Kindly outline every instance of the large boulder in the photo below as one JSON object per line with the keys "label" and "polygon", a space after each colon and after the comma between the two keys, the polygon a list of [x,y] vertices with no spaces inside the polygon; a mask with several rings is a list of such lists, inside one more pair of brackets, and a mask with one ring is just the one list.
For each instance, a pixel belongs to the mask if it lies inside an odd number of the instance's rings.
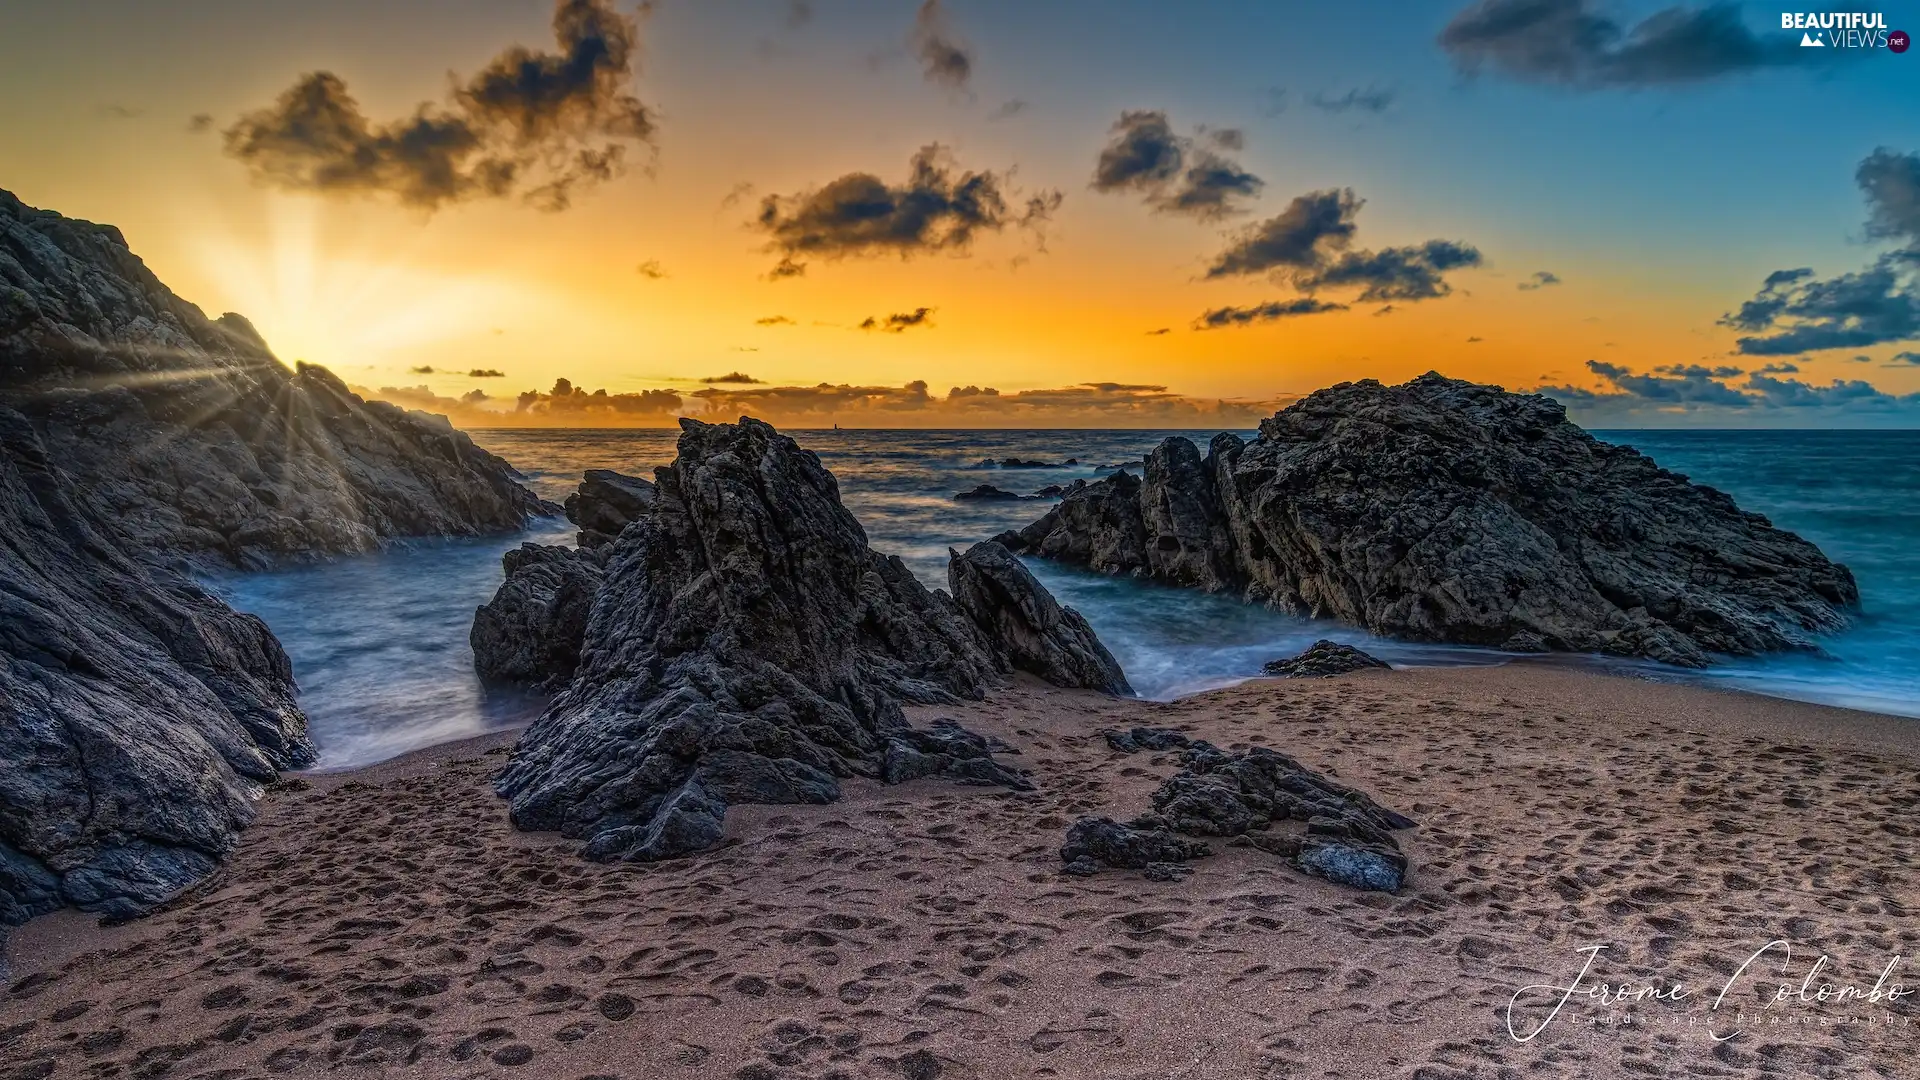
{"label": "large boulder", "polygon": [[600,560],[589,550],[526,543],[502,556],[505,579],[490,601],[477,609],[470,633],[475,670],[484,679],[551,689],[569,682],[577,666],[589,616],[604,575]]}
{"label": "large boulder", "polygon": [[517,483],[513,469],[437,417],[361,400],[322,367],[281,365],[245,318],[211,319],[167,289],[129,249],[118,230],[32,209],[0,191],[0,659],[0,928],[66,903],[121,916],[139,911],[209,871],[253,815],[252,798],[279,771],[313,759],[286,655],[259,619],[233,612],[186,576],[196,565],[264,566],[278,560],[366,550],[392,537],[510,530],[549,508]]}
{"label": "large boulder", "polygon": [[1567,420],[1558,402],[1429,374],[1397,387],[1366,380],[1317,391],[1263,422],[1256,441],[1218,435],[1195,467],[1196,449],[1171,439],[1150,457],[1144,482],[1123,474],[1084,486],[1027,528],[1000,537],[1013,550],[1124,573],[1231,591],[1290,613],[1343,620],[1379,635],[1516,649],[1604,652],[1701,667],[1713,656],[1817,648],[1817,635],[1845,628],[1860,599],[1852,575],[1805,540],[1739,508],[1726,494],[1662,469],[1636,450],[1599,441]]}
{"label": "large boulder", "polygon": [[1121,668],[1077,610],[1060,605],[1017,557],[996,541],[984,541],[963,554],[950,549],[949,584],[954,601],[983,630],[988,640],[1018,669],[1031,672],[1056,685],[1097,690],[1127,696],[1133,692]]}
{"label": "large boulder", "polygon": [[586,630],[579,668],[571,685],[523,736],[498,783],[516,826],[582,838],[588,858],[649,860],[689,854],[719,843],[728,804],[820,802],[838,798],[840,779],[855,776],[901,778],[951,769],[970,781],[1025,782],[987,756],[991,746],[947,732],[911,734],[900,705],[979,698],[1000,679],[1001,663],[985,637],[947,595],[926,590],[899,560],[872,551],[862,528],[842,504],[834,478],[811,453],[760,421],[745,418],[730,427],[683,420],[675,464],[659,470],[651,511],[626,527],[609,549],[606,577]]}
{"label": "large boulder", "polygon": [[598,548],[610,544],[629,523],[645,515],[651,508],[656,490],[652,482],[604,468],[586,471],[576,491],[568,495],[564,503],[564,511],[569,520],[579,527],[578,542],[581,548]]}

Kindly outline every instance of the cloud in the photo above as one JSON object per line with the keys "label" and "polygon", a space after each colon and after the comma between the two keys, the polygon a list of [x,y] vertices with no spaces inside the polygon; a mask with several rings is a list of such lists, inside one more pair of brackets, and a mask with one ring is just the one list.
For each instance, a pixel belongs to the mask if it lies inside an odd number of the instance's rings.
{"label": "cloud", "polygon": [[1801,369],[1795,362],[1775,362],[1767,364],[1756,370],[1761,374],[1790,374],[1799,373]]}
{"label": "cloud", "polygon": [[1737,350],[1746,355],[1779,356],[1839,348],[1859,348],[1920,338],[1920,252],[1900,251],[1883,255],[1869,268],[1819,280],[1810,268],[1777,271],[1767,277],[1758,293],[1736,311],[1722,316],[1719,324],[1750,333],[1737,339]]}
{"label": "cloud", "polygon": [[1171,333],[1171,327],[1163,327],[1154,329],[1145,332],[1145,336],[1163,336]]}
{"label": "cloud", "polygon": [[900,333],[915,327],[931,327],[930,317],[934,309],[927,307],[918,307],[913,312],[888,314],[883,320],[869,316],[857,328],[864,331],[880,330],[891,333]]}
{"label": "cloud", "polygon": [[1061,203],[1061,193],[1048,190],[1029,196],[1018,212],[1010,207],[1011,182],[1008,173],[961,171],[944,147],[930,143],[911,159],[908,180],[893,186],[868,173],[849,173],[819,188],[786,197],[771,194],[764,199],[754,226],[769,236],[769,248],[783,257],[768,276],[776,279],[804,275],[807,264],[798,260],[814,256],[830,259],[966,251],[979,233],[999,231],[1010,225],[1040,231]]}
{"label": "cloud", "polygon": [[1348,305],[1323,301],[1310,297],[1302,297],[1286,301],[1272,301],[1249,307],[1226,306],[1208,310],[1194,320],[1194,329],[1203,330],[1245,326],[1293,317],[1347,309]]}
{"label": "cloud", "polygon": [[207,113],[197,113],[190,117],[186,126],[189,133],[200,134],[212,130],[216,122],[214,117]]}
{"label": "cloud", "polygon": [[462,395],[458,400],[464,405],[478,405],[491,399],[482,389],[475,388]]}
{"label": "cloud", "polygon": [[1317,267],[1295,273],[1291,278],[1296,288],[1308,293],[1323,288],[1360,287],[1359,302],[1410,301],[1439,298],[1450,294],[1453,289],[1443,276],[1451,270],[1481,266],[1484,258],[1472,245],[1448,240],[1432,240],[1419,245],[1387,248],[1376,251],[1347,251]]}
{"label": "cloud", "polygon": [[773,315],[759,318],[755,320],[755,324],[761,326],[771,326],[794,325],[796,321],[784,315]]}
{"label": "cloud", "polygon": [[[1155,211],[1185,215],[1212,222],[1244,211],[1239,202],[1257,197],[1265,182],[1222,154],[1174,132],[1165,112],[1157,110],[1125,111],[1110,129],[1110,138],[1096,160],[1092,188],[1104,193],[1129,192],[1141,194]],[[1244,134],[1237,129],[1200,129],[1214,148],[1238,150],[1244,147]]]}
{"label": "cloud", "polygon": [[128,120],[139,119],[145,115],[145,110],[116,103],[109,103],[99,107],[100,116],[115,120]]}
{"label": "cloud", "polygon": [[1471,344],[1484,342],[1483,338],[1479,336],[1470,336],[1466,339],[1466,343]]}
{"label": "cloud", "polygon": [[1261,93],[1261,101],[1257,108],[1260,115],[1267,118],[1274,118],[1284,114],[1287,110],[1289,103],[1289,93],[1285,88],[1275,87],[1268,87]]}
{"label": "cloud", "polygon": [[653,280],[667,279],[668,275],[659,259],[647,259],[636,266],[636,271],[641,277]]}
{"label": "cloud", "polygon": [[1669,365],[1643,376],[1622,366],[1595,360],[1585,366],[1605,384],[1601,390],[1570,386],[1541,385],[1540,390],[1593,420],[1644,421],[1665,415],[1718,416],[1752,423],[1768,414],[1785,417],[1788,423],[1802,423],[1813,410],[1838,418],[1876,414],[1889,418],[1920,414],[1920,394],[1891,395],[1861,380],[1836,379],[1824,385],[1773,376],[1798,370],[1791,365],[1770,365],[1736,382],[1740,368]]}
{"label": "cloud", "polygon": [[471,370],[467,373],[469,378],[503,378],[505,373],[497,369],[487,368],[476,368]]}
{"label": "cloud", "polygon": [[1358,230],[1354,219],[1364,203],[1351,189],[1329,189],[1296,196],[1281,213],[1241,232],[1233,244],[1215,260],[1205,276],[1213,278],[1264,273],[1283,268],[1304,270],[1318,266],[1332,252],[1348,247]]}
{"label": "cloud", "polygon": [[1581,89],[1650,87],[1698,82],[1774,67],[1785,67],[1811,61],[1790,34],[1762,38],[1746,27],[1735,4],[1715,3],[1699,8],[1676,6],[1657,11],[1630,28],[1592,9],[1587,0],[1480,0],[1457,13],[1437,39],[1462,72],[1471,76],[1488,69],[1524,82],[1561,85]]}
{"label": "cloud", "polygon": [[640,47],[638,20],[621,13],[610,0],[559,0],[552,23],[559,52],[544,53],[513,45],[470,78],[454,85],[446,101],[420,104],[410,116],[383,123],[366,117],[340,77],[324,70],[304,75],[270,106],[244,115],[223,133],[226,153],[245,164],[257,181],[288,190],[345,196],[386,196],[427,211],[465,200],[518,195],[541,210],[565,210],[576,192],[620,174],[630,147],[651,142],[656,127],[652,113],[628,90]]}
{"label": "cloud", "polygon": [[987,114],[986,119],[990,122],[997,122],[1011,119],[1024,113],[1030,109],[1030,103],[1022,99],[1010,99]]}
{"label": "cloud", "polygon": [[409,368],[409,373],[420,375],[431,375],[436,373],[436,369],[430,365],[424,365]]}
{"label": "cloud", "polygon": [[1560,284],[1561,280],[1557,275],[1549,271],[1535,271],[1528,280],[1518,283],[1516,288],[1522,291],[1533,291]]}
{"label": "cloud", "polygon": [[1920,366],[1920,352],[1912,351],[1903,351],[1892,356],[1889,361],[1889,365],[1907,365]]}
{"label": "cloud", "polygon": [[1899,240],[1920,247],[1920,153],[1899,154],[1882,146],[1864,159],[1856,170],[1856,182],[1867,202],[1869,214],[1866,230],[1868,238]]}
{"label": "cloud", "polygon": [[1353,88],[1338,98],[1319,93],[1312,94],[1307,100],[1308,105],[1322,111],[1336,114],[1358,111],[1377,115],[1386,112],[1395,102],[1397,95],[1392,89],[1369,86],[1365,88]]}
{"label": "cloud", "polygon": [[811,21],[814,14],[812,4],[806,0],[788,0],[784,24],[787,30],[796,30],[806,25]]}
{"label": "cloud", "polygon": [[924,0],[918,11],[910,43],[923,64],[923,75],[928,81],[963,90],[967,87],[973,70],[973,58],[967,48],[957,41],[948,23],[940,0]]}

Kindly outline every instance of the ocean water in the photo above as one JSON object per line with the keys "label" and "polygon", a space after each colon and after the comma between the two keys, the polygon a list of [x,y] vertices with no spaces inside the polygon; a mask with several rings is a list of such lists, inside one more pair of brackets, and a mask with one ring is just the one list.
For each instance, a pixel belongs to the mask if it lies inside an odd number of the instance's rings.
{"label": "ocean water", "polygon": [[[489,599],[500,578],[499,555],[523,541],[571,542],[571,526],[557,519],[511,537],[410,543],[373,555],[265,573],[226,576],[212,583],[236,606],[263,616],[291,655],[324,768],[356,766],[424,746],[523,722],[540,710],[539,697],[486,687],[473,675],[467,639],[473,608]],[[1920,570],[1910,557],[1920,535],[1920,432],[1599,431],[1597,435],[1640,448],[1665,466],[1731,493],[1741,505],[1809,538],[1854,570],[1866,612],[1855,629],[1827,640],[1827,655],[1742,659],[1699,674],[1617,661],[1587,660],[1652,678],[1703,681],[1792,698],[1920,717]],[[947,552],[1038,518],[1050,501],[955,502],[953,494],[984,482],[1022,493],[1104,474],[1103,466],[1138,462],[1163,436],[1184,435],[1203,447],[1214,432],[1078,431],[792,432],[837,476],[845,502],[879,550],[898,555],[930,586],[944,588]],[[1286,616],[1234,600],[1035,561],[1031,568],[1057,597],[1084,613],[1144,697],[1167,699],[1253,677],[1266,660],[1295,653],[1321,636],[1359,644],[1396,665],[1494,664],[1517,661],[1496,651],[1377,640],[1354,628]],[[588,468],[611,468],[644,476],[673,458],[676,431],[482,431],[475,439],[521,468],[530,487],[558,502]],[[1061,468],[983,468],[980,460],[1011,458],[1080,464]]]}

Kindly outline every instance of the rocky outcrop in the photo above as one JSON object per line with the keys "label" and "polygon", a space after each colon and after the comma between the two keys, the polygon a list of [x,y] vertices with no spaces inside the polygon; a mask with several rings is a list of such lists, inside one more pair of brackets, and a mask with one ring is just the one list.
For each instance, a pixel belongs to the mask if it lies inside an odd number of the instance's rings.
{"label": "rocky outcrop", "polygon": [[587,470],[577,490],[566,498],[563,508],[569,520],[579,527],[578,542],[580,547],[589,549],[603,547],[618,537],[627,524],[645,515],[652,506],[655,490],[652,482],[610,470]]}
{"label": "rocky outcrop", "polygon": [[1337,619],[1385,636],[1529,650],[1604,652],[1701,667],[1715,655],[1817,648],[1817,635],[1845,628],[1860,598],[1851,574],[1806,541],[1735,505],[1727,495],[1660,468],[1636,450],[1599,441],[1567,420],[1558,402],[1428,374],[1398,387],[1367,380],[1317,391],[1263,422],[1256,441],[1217,435],[1204,458],[1185,440],[1169,439],[1149,459],[1144,481],[1122,473],[1076,490],[1034,524],[999,538],[1013,551],[1228,592],[1296,614]]}
{"label": "rocky outcrop", "polygon": [[[1175,876],[1163,867],[1212,853],[1206,844],[1185,837],[1223,837],[1233,844],[1254,847],[1289,860],[1299,870],[1363,890],[1398,891],[1409,866],[1392,833],[1415,825],[1409,818],[1381,806],[1364,794],[1307,769],[1288,756],[1266,748],[1229,752],[1169,729],[1137,728],[1127,732],[1107,732],[1108,744],[1120,752],[1181,749],[1181,770],[1162,784],[1152,797],[1153,810],[1123,824],[1103,818],[1083,818],[1070,829],[1060,854],[1068,874],[1089,875],[1104,868],[1141,869],[1162,880]],[[1274,829],[1280,823],[1299,823],[1303,829]]]}
{"label": "rocky outcrop", "polygon": [[605,574],[594,551],[526,543],[502,556],[505,579],[490,601],[477,609],[470,633],[475,670],[484,679],[552,689],[568,683],[578,665],[589,614]]}
{"label": "rocky outcrop", "polygon": [[1004,490],[990,484],[981,484],[969,490],[957,493],[953,497],[955,501],[1017,501],[1029,498],[1014,492]]}
{"label": "rocky outcrop", "polygon": [[1322,639],[1295,656],[1267,662],[1262,668],[1264,674],[1285,678],[1330,677],[1368,669],[1389,669],[1389,664],[1353,646]]}
{"label": "rocky outcrop", "polygon": [[250,818],[258,785],[313,758],[287,658],[260,620],[233,612],[186,576],[189,564],[263,566],[280,559],[365,550],[396,536],[477,533],[518,527],[546,506],[516,482],[512,468],[436,417],[360,400],[323,367],[281,365],[246,320],[232,314],[213,321],[169,291],[130,251],[117,230],[33,209],[0,191],[0,868],[0,927],[66,903],[121,916],[142,909],[209,871]]}
{"label": "rocky outcrop", "polygon": [[1120,666],[1076,610],[1060,605],[1015,556],[994,540],[978,543],[963,554],[950,549],[949,584],[953,600],[984,632],[990,643],[1018,669],[1028,671],[1055,685],[1099,690],[1123,696],[1133,693]]}
{"label": "rocky outcrop", "polygon": [[898,559],[875,553],[816,456],[760,421],[746,419],[727,427],[684,420],[675,464],[657,471],[653,506],[608,548],[606,578],[587,627],[580,666],[571,685],[524,735],[498,784],[516,826],[581,838],[588,858],[650,860],[693,853],[720,843],[728,804],[822,802],[837,798],[841,780],[855,775],[883,779],[935,774],[1014,785],[1025,782],[991,758],[992,745],[951,729],[913,732],[903,718],[901,703],[939,703],[979,697],[1002,676],[1003,660],[952,599],[923,587]]}

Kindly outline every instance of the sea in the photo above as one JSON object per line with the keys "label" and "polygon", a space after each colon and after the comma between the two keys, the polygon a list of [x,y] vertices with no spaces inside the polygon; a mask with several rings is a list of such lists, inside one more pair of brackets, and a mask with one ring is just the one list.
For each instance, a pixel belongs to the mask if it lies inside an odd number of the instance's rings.
{"label": "sea", "polygon": [[[1699,682],[1795,699],[1920,718],[1920,437],[1920,431],[1635,430],[1594,432],[1607,441],[1632,445],[1672,470],[1730,493],[1740,504],[1809,539],[1853,570],[1862,591],[1863,614],[1852,629],[1824,640],[1825,653],[1730,659],[1702,673],[1592,657],[1522,658],[1491,650],[1379,640],[1356,628],[1281,614],[1224,597],[1029,560],[1034,572],[1060,600],[1083,613],[1143,697],[1165,701],[1254,677],[1266,660],[1293,654],[1321,637],[1358,644],[1396,666],[1550,663],[1594,665],[1644,678]],[[544,697],[485,685],[473,674],[468,635],[474,608],[487,601],[501,580],[500,555],[523,542],[572,544],[572,526],[553,518],[512,536],[406,542],[372,554],[257,573],[222,575],[208,583],[232,604],[263,617],[289,652],[323,768],[355,768],[419,748],[528,722],[542,709]],[[945,588],[948,552],[1040,517],[1053,500],[957,501],[952,496],[984,482],[1024,494],[1138,463],[1162,438],[1182,435],[1203,448],[1214,432],[1119,430],[985,431],[830,431],[790,431],[836,475],[844,500],[878,550],[898,556],[930,587]],[[559,502],[591,467],[647,476],[673,459],[676,430],[485,430],[472,433],[476,441],[514,464],[540,495]],[[1012,457],[1076,466],[1008,469],[980,464]]]}

